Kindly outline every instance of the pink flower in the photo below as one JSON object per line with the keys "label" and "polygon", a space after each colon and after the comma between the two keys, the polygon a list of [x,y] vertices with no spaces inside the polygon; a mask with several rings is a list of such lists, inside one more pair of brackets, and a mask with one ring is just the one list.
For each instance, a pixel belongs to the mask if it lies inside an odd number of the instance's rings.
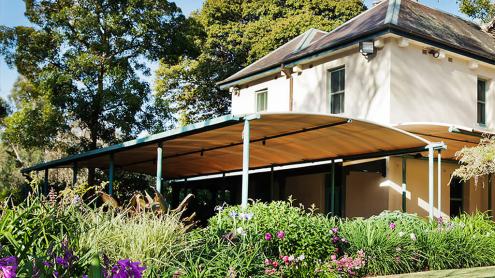
{"label": "pink flower", "polygon": [[272,235],[270,233],[266,233],[265,236],[265,240],[270,241],[272,239]]}
{"label": "pink flower", "polygon": [[331,229],[331,232],[334,234],[338,233],[338,229],[339,228],[335,227]]}
{"label": "pink flower", "polygon": [[285,264],[288,264],[289,262],[289,257],[287,256],[283,256],[282,259]]}
{"label": "pink flower", "polygon": [[283,231],[278,231],[276,234],[276,235],[279,239],[283,239],[285,236],[285,232]]}
{"label": "pink flower", "polygon": [[330,255],[332,256],[330,257],[332,261],[335,261],[337,257],[335,256],[337,255],[332,254],[334,255]]}
{"label": "pink flower", "polygon": [[272,261],[270,259],[266,258],[264,261],[265,265],[271,265]]}
{"label": "pink flower", "polygon": [[277,261],[273,261],[272,264],[273,267],[277,268],[278,266],[278,262]]}
{"label": "pink flower", "polygon": [[389,228],[393,230],[395,229],[396,225],[396,224],[392,222],[392,223],[389,224]]}

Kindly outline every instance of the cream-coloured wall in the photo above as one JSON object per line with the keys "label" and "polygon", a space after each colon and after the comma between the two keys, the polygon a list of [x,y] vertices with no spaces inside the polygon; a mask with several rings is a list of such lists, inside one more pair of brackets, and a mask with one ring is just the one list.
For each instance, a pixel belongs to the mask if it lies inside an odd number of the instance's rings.
{"label": "cream-coloured wall", "polygon": [[407,122],[438,122],[454,124],[470,127],[477,127],[477,102],[477,81],[478,77],[488,80],[487,105],[487,128],[495,127],[495,117],[494,113],[495,101],[493,81],[495,77],[495,70],[480,65],[478,69],[474,70],[469,69],[467,60],[457,57],[452,57],[452,62],[448,61],[449,54],[445,59],[437,59],[428,54],[422,54],[423,47],[412,43],[407,47],[401,48],[395,43],[391,43],[391,103],[390,120],[392,124]]}
{"label": "cream-coloured wall", "polygon": [[253,84],[246,88],[241,89],[239,95],[232,94],[232,114],[236,115],[252,113],[256,112],[256,91],[264,89],[268,89],[267,111],[274,112],[284,112],[289,111],[289,80],[284,77],[280,77],[276,79],[272,78],[263,79],[255,84]]}
{"label": "cream-coloured wall", "polygon": [[345,211],[346,217],[368,217],[379,214],[383,211],[388,209],[388,203],[389,193],[388,188],[380,186],[385,180],[380,173],[362,172],[351,172],[346,177],[346,192]]}
{"label": "cream-coloured wall", "polygon": [[[428,160],[408,158],[406,166],[406,173],[407,195],[406,208],[408,213],[416,213],[423,216],[428,216],[429,205],[428,202]],[[488,210],[488,182],[487,177],[479,180],[477,187],[474,181],[470,181],[464,188],[464,210],[468,213],[473,213],[477,211],[484,212]],[[402,159],[397,157],[391,157],[389,160],[387,181],[389,189],[389,210],[401,210],[402,206],[402,197],[401,193],[402,183]],[[458,163],[447,161],[442,162],[442,216],[449,216],[450,212],[450,188],[449,184],[453,171],[458,167]],[[438,216],[438,206],[437,200],[438,196],[437,171],[437,164],[435,161],[434,178],[434,199],[435,215]],[[492,201],[495,196],[492,191]]]}
{"label": "cream-coloured wall", "polygon": [[313,204],[317,207],[319,212],[325,212],[325,196],[324,192],[325,178],[325,174],[308,174],[310,175],[291,176],[286,178],[285,189],[285,194],[284,199],[287,199],[290,195],[295,200],[295,204],[302,203],[307,209]]}
{"label": "cream-coloured wall", "polygon": [[[346,68],[345,115],[352,117],[385,123],[389,122],[390,60],[390,47],[387,43],[376,57],[367,61],[358,51],[356,47],[328,58],[312,65],[304,65],[302,73],[293,73],[293,112],[329,113],[329,102],[327,88],[327,74],[329,70],[342,66]],[[290,81],[284,75],[277,78],[273,77],[260,80],[250,83],[248,87],[243,86],[240,90],[240,96],[232,95],[232,114],[238,114],[251,113],[255,111],[255,92],[260,89],[267,88],[269,97],[268,104],[268,112],[275,112],[289,111]]]}

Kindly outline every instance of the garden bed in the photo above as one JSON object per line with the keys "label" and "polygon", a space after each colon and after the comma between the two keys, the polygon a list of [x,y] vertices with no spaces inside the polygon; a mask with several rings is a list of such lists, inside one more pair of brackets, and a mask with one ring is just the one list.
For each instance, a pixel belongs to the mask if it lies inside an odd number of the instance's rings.
{"label": "garden bed", "polygon": [[343,219],[328,217],[310,209],[295,206],[291,202],[253,203],[245,209],[235,206],[218,206],[216,215],[210,219],[207,226],[191,229],[180,212],[167,210],[161,201],[143,196],[134,199],[134,207],[96,207],[94,203],[84,204],[75,192],[65,192],[63,196],[46,198],[31,197],[19,206],[3,206],[0,222],[0,238],[1,250],[0,271],[7,277],[5,273],[15,271],[18,277],[53,277],[55,272],[61,277],[140,277],[141,273],[147,277],[355,277],[410,273],[419,271],[477,267],[495,265],[495,224],[484,214],[466,215],[450,220],[438,219],[431,221],[414,215],[397,212],[386,212],[368,219]]}

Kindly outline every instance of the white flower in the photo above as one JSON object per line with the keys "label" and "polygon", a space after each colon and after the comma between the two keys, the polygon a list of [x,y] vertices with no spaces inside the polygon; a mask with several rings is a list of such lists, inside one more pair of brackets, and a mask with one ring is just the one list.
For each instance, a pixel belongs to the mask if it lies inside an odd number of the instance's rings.
{"label": "white flower", "polygon": [[399,237],[403,237],[405,234],[405,233],[401,231],[401,232],[398,233]]}
{"label": "white flower", "polygon": [[242,227],[238,227],[236,230],[236,232],[237,234],[242,236],[246,236],[246,231],[244,231]]}
{"label": "white flower", "polygon": [[240,219],[244,220],[248,220],[252,219],[253,215],[253,213],[240,213],[239,216]]}
{"label": "white flower", "polygon": [[413,233],[411,233],[410,236],[411,240],[416,241],[417,239],[415,234]]}
{"label": "white flower", "polygon": [[303,261],[305,259],[305,255],[304,254],[300,254],[302,255],[298,256],[297,260],[298,258],[298,261]]}

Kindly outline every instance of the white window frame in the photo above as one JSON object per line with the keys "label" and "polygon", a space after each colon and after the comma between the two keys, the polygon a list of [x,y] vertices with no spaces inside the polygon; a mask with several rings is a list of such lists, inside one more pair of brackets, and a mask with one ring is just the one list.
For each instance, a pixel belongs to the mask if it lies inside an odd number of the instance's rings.
{"label": "white window frame", "polygon": [[[255,111],[258,112],[266,112],[268,109],[268,90],[269,89],[265,88],[263,89],[262,89],[255,91]],[[261,95],[264,94],[265,96],[264,107],[265,105],[264,109],[260,109],[258,101],[259,95]]]}
{"label": "white window frame", "polygon": [[[345,97],[346,79],[345,72],[346,74],[345,65],[343,65],[338,67],[332,68],[327,71],[327,94],[328,98],[329,112],[332,114],[340,114],[345,113]],[[333,72],[337,72],[335,71],[343,71],[344,73],[344,83],[343,90],[335,91],[337,92],[332,92],[332,80],[331,76]],[[336,95],[343,95],[343,99],[344,99],[343,103],[343,107],[340,107],[339,112],[333,112],[332,109],[332,97]]]}

